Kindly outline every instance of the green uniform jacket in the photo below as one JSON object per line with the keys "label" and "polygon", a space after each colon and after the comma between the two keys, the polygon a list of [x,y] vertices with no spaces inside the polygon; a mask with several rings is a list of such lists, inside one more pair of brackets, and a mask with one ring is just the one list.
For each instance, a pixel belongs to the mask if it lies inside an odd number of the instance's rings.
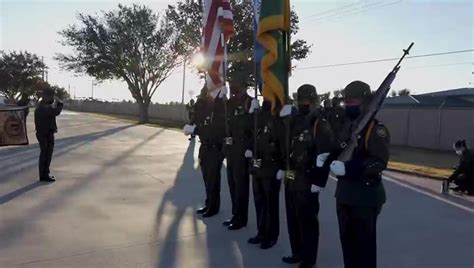
{"label": "green uniform jacket", "polygon": [[196,103],[196,127],[195,134],[199,136],[201,143],[208,145],[216,146],[221,147],[225,136],[225,126],[224,105],[222,99],[211,100],[202,98],[204,99],[199,99]]}
{"label": "green uniform jacket", "polygon": [[[319,112],[313,112],[307,115],[302,115],[295,111],[290,117],[285,119],[286,123],[290,125],[290,149],[289,153],[290,159],[290,169],[295,172],[295,180],[287,180],[286,184],[290,191],[305,191],[310,189],[312,184],[323,187],[327,184],[328,172],[322,172],[316,165],[316,158],[319,154],[332,151],[334,142],[332,133],[330,130],[330,126],[326,119],[320,117]],[[282,155],[286,157],[286,144],[284,147],[285,151]],[[281,143],[285,144],[286,140]]]}
{"label": "green uniform jacket", "polygon": [[239,158],[244,157],[243,152],[253,143],[252,134],[253,119],[253,115],[248,113],[252,99],[246,94],[238,97],[236,96],[231,97],[227,102],[227,109],[228,131],[227,135],[232,137],[233,143],[228,153],[232,152],[234,154]]}
{"label": "green uniform jacket", "polygon": [[[282,136],[286,132],[282,121],[279,117],[275,116],[269,111],[258,111],[257,130],[257,151],[253,143],[248,149],[253,151],[255,157],[262,160],[261,170],[267,174],[270,173],[276,173],[276,171],[285,169],[285,159],[282,153],[282,146],[281,142],[283,141]],[[254,134],[252,130],[252,137]]]}
{"label": "green uniform jacket", "polygon": [[[339,176],[335,195],[338,203],[354,206],[373,207],[378,207],[382,205],[386,202],[386,195],[382,180],[382,172],[387,166],[389,158],[389,149],[390,137],[389,132],[384,125],[375,120],[369,124],[369,125],[359,138],[359,146],[354,152],[353,159],[345,163],[346,169],[346,176]],[[337,135],[341,138],[350,135],[353,126],[351,121],[346,120],[343,130],[342,135]]]}

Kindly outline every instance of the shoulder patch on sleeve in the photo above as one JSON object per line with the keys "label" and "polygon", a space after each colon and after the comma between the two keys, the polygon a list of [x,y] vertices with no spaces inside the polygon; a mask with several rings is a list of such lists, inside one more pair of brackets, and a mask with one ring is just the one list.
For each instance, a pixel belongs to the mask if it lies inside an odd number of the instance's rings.
{"label": "shoulder patch on sleeve", "polygon": [[378,125],[380,126],[377,126],[376,130],[376,134],[380,137],[384,138],[388,136],[387,129],[382,125]]}

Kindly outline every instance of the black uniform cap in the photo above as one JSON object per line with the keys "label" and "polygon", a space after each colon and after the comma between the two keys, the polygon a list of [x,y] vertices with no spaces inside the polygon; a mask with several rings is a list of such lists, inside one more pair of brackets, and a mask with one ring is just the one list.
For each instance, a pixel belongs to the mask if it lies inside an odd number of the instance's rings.
{"label": "black uniform cap", "polygon": [[297,96],[298,100],[305,99],[309,99],[313,101],[317,99],[317,94],[316,89],[313,85],[307,84],[303,84],[305,85],[300,86],[297,91]]}
{"label": "black uniform cap", "polygon": [[460,140],[456,141],[453,145],[453,146],[455,150],[459,150],[462,149],[467,148],[467,145],[466,140]]}
{"label": "black uniform cap", "polygon": [[41,93],[43,97],[44,96],[53,96],[55,95],[55,91],[53,89],[49,88],[44,88],[46,89],[43,89]]}
{"label": "black uniform cap", "polygon": [[333,107],[336,107],[340,106],[340,105],[342,102],[343,101],[342,98],[337,97],[333,97],[332,101],[331,103]]}
{"label": "black uniform cap", "polygon": [[371,95],[371,90],[369,85],[361,81],[353,81],[345,87],[344,92],[344,99],[348,99],[359,98],[365,99]]}

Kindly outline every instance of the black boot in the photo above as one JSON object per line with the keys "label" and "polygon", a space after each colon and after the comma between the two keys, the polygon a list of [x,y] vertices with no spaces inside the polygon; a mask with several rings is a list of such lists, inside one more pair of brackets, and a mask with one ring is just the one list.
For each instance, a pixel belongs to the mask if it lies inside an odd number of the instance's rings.
{"label": "black boot", "polygon": [[51,176],[47,178],[40,178],[40,180],[38,181],[45,182],[55,182],[55,180],[54,176]]}
{"label": "black boot", "polygon": [[263,241],[260,246],[261,249],[269,249],[273,247],[277,242],[276,238],[275,240],[267,241]]}
{"label": "black boot", "polygon": [[202,214],[206,212],[207,208],[205,207],[203,207],[196,210],[197,215],[198,214]]}
{"label": "black boot", "polygon": [[219,211],[211,211],[209,210],[205,212],[201,215],[205,218],[211,217],[213,216],[219,213],[217,212]]}
{"label": "black boot", "polygon": [[301,260],[298,256],[292,255],[291,256],[287,256],[282,258],[282,260],[284,263],[291,264],[295,264],[301,262]]}
{"label": "black boot", "polygon": [[238,230],[246,226],[246,224],[237,222],[233,222],[235,223],[231,223],[228,228],[230,230]]}
{"label": "black boot", "polygon": [[257,235],[257,236],[249,238],[247,242],[250,244],[258,244],[262,243],[262,239],[261,237]]}
{"label": "black boot", "polygon": [[227,227],[231,225],[234,221],[234,217],[232,217],[232,218],[227,220],[223,222],[223,225]]}

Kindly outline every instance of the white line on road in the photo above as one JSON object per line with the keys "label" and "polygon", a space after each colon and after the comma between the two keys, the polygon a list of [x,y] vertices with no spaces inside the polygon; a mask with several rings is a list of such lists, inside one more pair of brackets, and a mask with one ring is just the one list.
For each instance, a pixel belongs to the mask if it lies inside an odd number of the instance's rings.
{"label": "white line on road", "polygon": [[[431,197],[435,199],[446,203],[472,213],[474,213],[474,209],[471,208],[457,203],[436,195],[423,190],[417,188],[408,184],[402,182],[395,179],[390,178],[386,176],[383,176],[384,180],[394,183],[398,185],[409,189],[421,194]],[[329,177],[337,182],[337,178],[331,176]]]}

